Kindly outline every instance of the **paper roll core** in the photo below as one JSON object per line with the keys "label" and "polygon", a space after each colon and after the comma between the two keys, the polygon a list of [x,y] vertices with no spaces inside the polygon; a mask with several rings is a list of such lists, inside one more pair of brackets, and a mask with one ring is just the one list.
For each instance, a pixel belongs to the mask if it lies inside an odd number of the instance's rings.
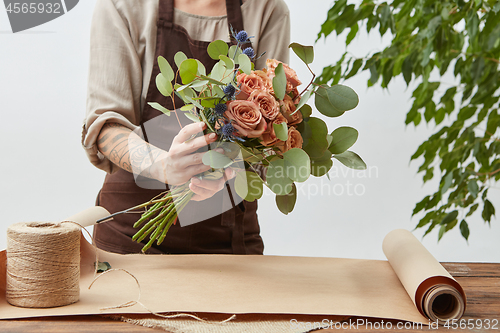
{"label": "paper roll core", "polygon": [[445,324],[447,320],[458,319],[462,316],[465,310],[465,306],[463,298],[457,289],[449,285],[436,285],[428,290],[424,296],[422,303],[422,307],[427,316],[433,321],[437,321],[441,324]]}

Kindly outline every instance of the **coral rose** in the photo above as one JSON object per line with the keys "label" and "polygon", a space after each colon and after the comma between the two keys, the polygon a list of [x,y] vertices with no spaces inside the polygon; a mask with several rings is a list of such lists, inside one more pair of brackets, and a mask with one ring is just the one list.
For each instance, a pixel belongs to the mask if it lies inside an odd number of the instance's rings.
{"label": "coral rose", "polygon": [[266,61],[266,65],[268,69],[267,73],[268,77],[272,79],[275,75],[275,73],[274,72],[279,63],[282,63],[284,71],[286,76],[287,82],[287,92],[291,91],[294,88],[301,84],[302,84],[297,75],[295,71],[292,69],[286,64],[274,59],[267,59]]}
{"label": "coral rose", "polygon": [[291,97],[287,95],[286,94],[283,100],[284,101],[280,101],[281,106],[281,110],[283,114],[287,120],[289,125],[291,126],[299,124],[303,120],[301,111],[296,111],[296,107]]}
{"label": "coral rose", "polygon": [[287,122],[286,118],[281,114],[279,112],[277,116],[274,120],[267,123],[267,129],[265,130],[260,138],[260,142],[265,146],[271,146],[280,140],[276,137],[273,124],[287,123]]}
{"label": "coral rose", "polygon": [[267,74],[264,70],[255,70],[257,71],[253,71],[252,73],[262,78],[264,85],[266,91],[269,92],[273,90],[272,84],[272,80]]}
{"label": "coral rose", "polygon": [[297,88],[295,87],[289,94],[292,99],[294,103],[295,104],[299,104],[300,100],[301,100],[301,96],[300,96]]}
{"label": "coral rose", "polygon": [[301,136],[300,132],[293,127],[289,127],[288,132],[288,139],[285,143],[285,151],[287,151],[293,148],[302,148],[303,140],[302,136]]}
{"label": "coral rose", "polygon": [[238,132],[241,137],[255,138],[260,137],[265,130],[267,126],[266,122],[260,111],[258,106],[254,102],[248,101],[235,100],[227,103],[228,107],[227,111],[224,114],[227,119],[231,120],[234,127]]}
{"label": "coral rose", "polygon": [[289,127],[288,130],[288,137],[287,141],[279,145],[279,147],[282,153],[283,153],[293,148],[302,148],[303,143],[303,139],[299,131],[297,130],[293,127]]}
{"label": "coral rose", "polygon": [[254,90],[265,90],[267,89],[264,81],[261,76],[254,73],[248,75],[244,73],[239,73],[237,76],[237,81],[240,88],[240,92],[235,96],[239,100],[246,100],[249,96]]}
{"label": "coral rose", "polygon": [[279,113],[279,103],[272,95],[265,91],[259,90],[254,90],[250,95],[248,99],[250,101],[252,101],[258,105],[262,114],[266,119],[270,121],[274,120]]}

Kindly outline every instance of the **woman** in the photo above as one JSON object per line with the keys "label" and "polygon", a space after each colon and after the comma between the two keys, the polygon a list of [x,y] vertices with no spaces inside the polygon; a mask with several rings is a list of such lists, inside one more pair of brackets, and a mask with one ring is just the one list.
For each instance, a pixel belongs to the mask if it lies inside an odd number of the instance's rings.
{"label": "woman", "polygon": [[[172,138],[166,146],[158,147],[144,143],[139,136],[129,136],[131,132],[161,114],[146,103],[155,101],[170,109],[174,109],[172,102],[157,91],[155,80],[159,70],[156,60],[160,54],[173,64],[176,51],[183,51],[188,57],[199,59],[209,71],[215,62],[206,52],[209,42],[218,39],[229,41],[230,26],[237,31],[245,29],[252,37],[252,45],[258,55],[266,51],[266,56],[288,62],[289,27],[289,12],[283,0],[206,0],[99,0],[96,4],[92,25],[87,110],[82,139],[82,143],[91,162],[97,167],[108,172],[96,202],[113,213],[145,202],[161,192],[156,183],[160,181],[174,186],[190,181],[190,188],[196,194],[192,206],[191,210],[198,210],[205,205],[217,204],[224,181],[199,180],[194,176],[208,169],[201,161],[202,154],[195,151],[216,140],[214,135],[199,136],[193,140],[188,139],[204,130],[203,125],[184,122],[182,131],[173,116],[165,130]],[[171,227],[163,243],[150,249],[147,253],[207,253],[262,254],[263,246],[256,214],[257,202],[243,204],[202,222],[182,227],[178,223]],[[131,236],[138,230],[131,227],[139,216],[132,214],[121,214],[111,221],[95,226],[94,235],[97,246],[108,251],[120,253],[140,252],[143,245],[132,241]],[[131,170],[140,167],[146,155],[160,162],[143,172],[140,177],[141,184],[151,183],[150,186],[137,185]],[[256,61],[256,68],[264,68],[265,57]],[[227,179],[235,176],[229,168],[226,172]],[[178,99],[175,106],[180,107]]]}

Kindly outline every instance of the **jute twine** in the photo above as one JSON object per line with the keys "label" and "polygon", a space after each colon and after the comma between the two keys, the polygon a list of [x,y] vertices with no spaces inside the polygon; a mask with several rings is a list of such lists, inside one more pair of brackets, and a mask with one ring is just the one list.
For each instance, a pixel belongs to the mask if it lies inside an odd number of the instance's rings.
{"label": "jute twine", "polygon": [[61,306],[76,303],[79,299],[80,253],[80,228],[72,223],[28,222],[22,222],[11,225],[7,231],[7,272],[6,299],[10,304],[22,307],[41,308]]}
{"label": "jute twine", "polygon": [[[156,317],[168,319],[187,317],[202,322],[208,322],[195,315],[187,313],[167,314],[161,314],[151,310],[140,301],[141,295],[141,288],[139,282],[135,276],[125,269],[117,268],[108,270],[97,275],[98,252],[93,238],[87,230],[77,222],[71,221],[64,221],[60,223],[42,222],[22,222],[11,225],[7,231],[7,277],[6,300],[13,305],[23,307],[42,308],[68,305],[79,301],[80,253],[80,230],[87,232],[92,241],[92,245],[95,252],[94,278],[88,289],[103,275],[121,270],[131,276],[137,284],[139,293],[137,301],[129,301],[119,305],[101,308],[101,310],[119,309],[138,305]],[[237,316],[233,315],[223,321],[210,322],[210,324],[222,324],[232,320]]]}

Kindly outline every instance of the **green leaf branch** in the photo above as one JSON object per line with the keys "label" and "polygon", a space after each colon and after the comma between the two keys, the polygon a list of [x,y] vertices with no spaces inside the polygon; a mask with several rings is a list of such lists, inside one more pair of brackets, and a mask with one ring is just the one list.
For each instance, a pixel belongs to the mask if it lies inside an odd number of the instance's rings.
{"label": "green leaf branch", "polygon": [[[411,159],[421,161],[418,172],[423,174],[424,183],[436,177],[440,179],[439,186],[434,193],[427,196],[415,205],[413,213],[426,212],[415,227],[427,227],[426,235],[439,225],[438,239],[455,227],[459,228],[464,238],[468,239],[470,232],[467,219],[479,210],[484,221],[489,223],[495,214],[494,206],[488,198],[488,188],[500,179],[500,145],[495,134],[500,126],[499,104],[500,74],[500,6],[497,1],[489,0],[468,1],[454,0],[435,1],[427,0],[395,0],[380,3],[372,0],[364,0],[359,4],[350,4],[345,0],[339,0],[331,7],[316,39],[325,38],[334,33],[338,35],[347,30],[346,51],[337,62],[323,68],[322,73],[314,82],[319,85],[340,83],[365,71],[369,73],[368,86],[378,85],[386,89],[393,78],[402,77],[408,85],[419,82],[412,94],[412,105],[406,116],[406,125],[419,126],[423,121],[437,125],[438,130],[419,146]],[[392,37],[389,45],[383,49],[357,57],[349,52],[348,47],[353,39],[363,31],[369,32],[376,29],[382,37],[388,32]],[[446,86],[443,78],[446,73],[452,73],[460,83]],[[432,81],[430,72],[439,72],[439,80]],[[441,125],[446,118],[451,125]]]}

